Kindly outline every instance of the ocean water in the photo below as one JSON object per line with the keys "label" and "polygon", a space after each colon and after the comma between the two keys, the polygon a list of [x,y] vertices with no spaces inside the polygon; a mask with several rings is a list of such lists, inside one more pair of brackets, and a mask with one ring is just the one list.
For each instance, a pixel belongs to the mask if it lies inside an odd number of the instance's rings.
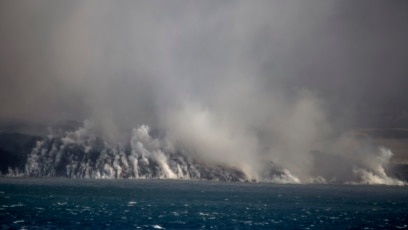
{"label": "ocean water", "polygon": [[404,186],[324,185],[284,185],[280,184],[166,180],[92,180],[13,178],[0,178],[0,229],[401,229],[408,228],[408,189]]}

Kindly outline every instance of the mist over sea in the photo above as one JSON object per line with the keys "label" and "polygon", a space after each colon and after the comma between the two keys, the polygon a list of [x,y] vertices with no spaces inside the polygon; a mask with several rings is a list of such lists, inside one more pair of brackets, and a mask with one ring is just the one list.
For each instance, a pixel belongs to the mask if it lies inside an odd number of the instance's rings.
{"label": "mist over sea", "polygon": [[0,178],[0,229],[7,229],[401,229],[408,228],[408,191],[406,187],[394,186],[330,185],[284,185],[265,183],[243,183],[200,181],[158,180],[90,180],[66,179]]}

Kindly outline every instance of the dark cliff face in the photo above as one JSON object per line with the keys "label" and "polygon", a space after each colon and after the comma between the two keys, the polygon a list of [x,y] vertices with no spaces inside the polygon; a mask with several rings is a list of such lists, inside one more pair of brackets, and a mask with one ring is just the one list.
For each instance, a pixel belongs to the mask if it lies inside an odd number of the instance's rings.
{"label": "dark cliff face", "polygon": [[75,121],[66,121],[51,125],[28,123],[13,121],[9,122],[0,121],[0,173],[4,175],[9,173],[9,169],[18,169],[19,172],[24,172],[24,168],[28,157],[32,150],[36,145],[37,141],[45,140],[47,136],[51,132],[55,134],[60,135],[67,131],[76,130],[82,124]]}
{"label": "dark cliff face", "polygon": [[[0,133],[0,171],[2,175],[11,176],[44,177],[93,178],[122,179],[133,178],[191,179],[200,180],[236,181],[249,181],[253,180],[240,169],[224,165],[212,164],[199,161],[165,145],[164,137],[154,131],[145,137],[133,136],[129,143],[123,145],[119,144],[111,145],[101,138],[79,130],[74,132],[68,131],[63,135],[45,137],[11,132]],[[324,178],[326,183],[347,183],[351,178],[359,181],[353,170],[357,163],[347,158],[315,151],[314,156],[316,169],[315,176]],[[287,176],[284,169],[270,162],[265,165],[265,170],[258,180],[282,183],[273,179],[280,178],[283,182]],[[408,181],[408,165],[394,163],[383,165],[387,175],[400,180]]]}
{"label": "dark cliff face", "polygon": [[42,137],[16,133],[0,133],[0,170],[3,175],[14,176],[43,177],[95,178],[125,179],[128,178],[161,178],[194,179],[228,181],[247,181],[246,175],[238,169],[217,165],[208,165],[188,158],[177,152],[163,152],[158,149],[156,153],[146,155],[133,152],[130,144],[123,146],[106,144],[103,139],[96,137],[85,137],[81,143],[64,140],[64,137]]}
{"label": "dark cliff face", "polygon": [[41,137],[37,136],[28,135],[19,133],[0,133],[0,170],[2,174],[7,174],[9,168],[16,168],[23,169],[26,162],[28,156],[31,152],[32,148],[35,146],[36,142],[42,139]]}

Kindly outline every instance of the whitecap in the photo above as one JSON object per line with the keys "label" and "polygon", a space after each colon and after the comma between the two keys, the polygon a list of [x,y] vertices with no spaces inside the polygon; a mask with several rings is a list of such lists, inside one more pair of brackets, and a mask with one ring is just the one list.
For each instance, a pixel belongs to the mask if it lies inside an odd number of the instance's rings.
{"label": "whitecap", "polygon": [[128,204],[128,206],[133,206],[138,202],[133,201],[129,201]]}
{"label": "whitecap", "polygon": [[152,227],[155,229],[166,229],[164,228],[159,225],[153,225]]}
{"label": "whitecap", "polygon": [[16,207],[20,207],[25,206],[21,203],[16,203],[18,204],[13,204],[8,207],[13,207],[11,208]]}

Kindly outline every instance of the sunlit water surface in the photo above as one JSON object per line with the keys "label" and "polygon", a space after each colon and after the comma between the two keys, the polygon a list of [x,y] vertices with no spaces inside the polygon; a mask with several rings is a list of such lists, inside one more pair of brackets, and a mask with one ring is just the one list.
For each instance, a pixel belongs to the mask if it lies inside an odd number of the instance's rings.
{"label": "sunlit water surface", "polygon": [[408,228],[408,187],[380,186],[326,185],[284,185],[257,183],[236,183],[197,181],[153,180],[94,180],[48,179],[0,178],[0,225],[2,229],[144,229],[365,229],[399,229]]}

